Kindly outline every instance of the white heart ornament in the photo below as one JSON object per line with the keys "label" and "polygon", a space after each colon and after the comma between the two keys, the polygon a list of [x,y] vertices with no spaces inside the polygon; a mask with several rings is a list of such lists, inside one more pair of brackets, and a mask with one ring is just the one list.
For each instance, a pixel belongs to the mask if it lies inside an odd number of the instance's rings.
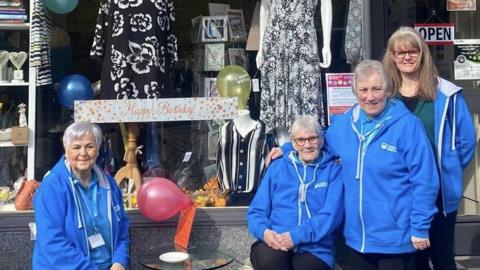
{"label": "white heart ornament", "polygon": [[9,52],[7,51],[1,51],[0,54],[0,68],[3,68],[8,63],[9,57]]}
{"label": "white heart ornament", "polygon": [[21,69],[27,58],[27,56],[26,52],[22,52],[24,51],[20,52],[10,52],[9,54],[9,58],[10,60],[17,70]]}

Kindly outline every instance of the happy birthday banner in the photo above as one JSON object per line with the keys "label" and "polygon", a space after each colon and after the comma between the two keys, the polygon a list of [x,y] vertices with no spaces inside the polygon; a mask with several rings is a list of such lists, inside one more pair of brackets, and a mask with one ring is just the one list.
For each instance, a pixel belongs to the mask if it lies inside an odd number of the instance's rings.
{"label": "happy birthday banner", "polygon": [[204,120],[231,119],[235,117],[237,113],[237,97],[232,98],[216,97],[211,98],[180,98],[158,99],[142,99],[120,100],[101,100],[75,101],[74,112],[74,119],[76,122],[81,121],[96,123],[142,122],[157,121],[183,121]]}

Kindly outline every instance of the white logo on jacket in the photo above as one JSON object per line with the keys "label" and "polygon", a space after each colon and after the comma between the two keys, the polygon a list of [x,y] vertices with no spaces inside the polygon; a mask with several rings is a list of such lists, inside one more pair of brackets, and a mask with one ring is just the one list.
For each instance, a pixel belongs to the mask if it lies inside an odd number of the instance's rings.
{"label": "white logo on jacket", "polygon": [[382,149],[387,151],[396,153],[397,151],[397,147],[392,145],[390,145],[386,143],[382,143],[381,146]]}
{"label": "white logo on jacket", "polygon": [[326,188],[328,186],[328,182],[324,181],[323,181],[321,182],[320,182],[316,184],[315,184],[314,188],[316,189],[321,188]]}

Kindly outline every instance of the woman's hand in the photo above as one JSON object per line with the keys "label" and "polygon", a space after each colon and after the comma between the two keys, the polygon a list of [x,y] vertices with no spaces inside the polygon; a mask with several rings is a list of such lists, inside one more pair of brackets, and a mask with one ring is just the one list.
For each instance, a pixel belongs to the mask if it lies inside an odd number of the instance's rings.
{"label": "woman's hand", "polygon": [[280,243],[284,248],[289,249],[293,248],[293,241],[289,232],[286,232],[279,235]]}
{"label": "woman's hand", "polygon": [[125,270],[125,268],[119,263],[114,263],[110,268],[110,270]]}
{"label": "woman's hand", "polygon": [[268,229],[267,228],[264,232],[263,239],[264,242],[271,248],[276,250],[287,251],[287,248],[283,247],[280,240],[280,235],[275,232],[275,231]]}
{"label": "woman's hand", "polygon": [[270,152],[267,157],[265,162],[266,166],[268,166],[272,160],[276,159],[282,156],[283,154],[282,149],[279,147],[274,147]]}
{"label": "woman's hand", "polygon": [[420,238],[413,236],[411,238],[412,245],[418,250],[422,250],[426,249],[430,247],[430,243],[429,238]]}

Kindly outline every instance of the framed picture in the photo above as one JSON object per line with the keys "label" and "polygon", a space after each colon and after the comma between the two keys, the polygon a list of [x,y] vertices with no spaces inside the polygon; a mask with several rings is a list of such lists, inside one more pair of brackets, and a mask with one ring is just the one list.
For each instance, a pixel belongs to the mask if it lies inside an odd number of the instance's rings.
{"label": "framed picture", "polygon": [[204,97],[218,97],[220,96],[217,89],[216,82],[216,77],[206,77],[204,80]]}
{"label": "framed picture", "polygon": [[221,70],[224,66],[225,50],[225,45],[222,43],[216,43],[214,44],[206,44],[205,47],[205,56],[204,61],[205,59],[204,71],[217,71]]}
{"label": "framed picture", "polygon": [[201,42],[224,42],[228,40],[228,16],[206,16],[208,17],[202,17]]}
{"label": "framed picture", "polygon": [[229,59],[229,63],[232,65],[237,65],[243,67],[247,69],[247,61],[245,53],[245,50],[240,48],[230,48],[228,49]]}
{"label": "framed picture", "polygon": [[198,16],[197,16],[192,19],[191,20],[192,25],[191,34],[191,42],[194,43],[199,43],[201,40],[201,20],[202,16],[200,15]]}
{"label": "framed picture", "polygon": [[231,40],[236,42],[241,41],[245,41],[246,39],[246,32],[244,18],[243,14],[243,10],[237,9],[227,9],[227,14],[229,22],[229,27]]}
{"label": "framed picture", "polygon": [[211,3],[209,3],[208,8],[209,6],[209,15],[212,16],[222,16],[227,15],[226,11],[231,8],[229,4]]}

